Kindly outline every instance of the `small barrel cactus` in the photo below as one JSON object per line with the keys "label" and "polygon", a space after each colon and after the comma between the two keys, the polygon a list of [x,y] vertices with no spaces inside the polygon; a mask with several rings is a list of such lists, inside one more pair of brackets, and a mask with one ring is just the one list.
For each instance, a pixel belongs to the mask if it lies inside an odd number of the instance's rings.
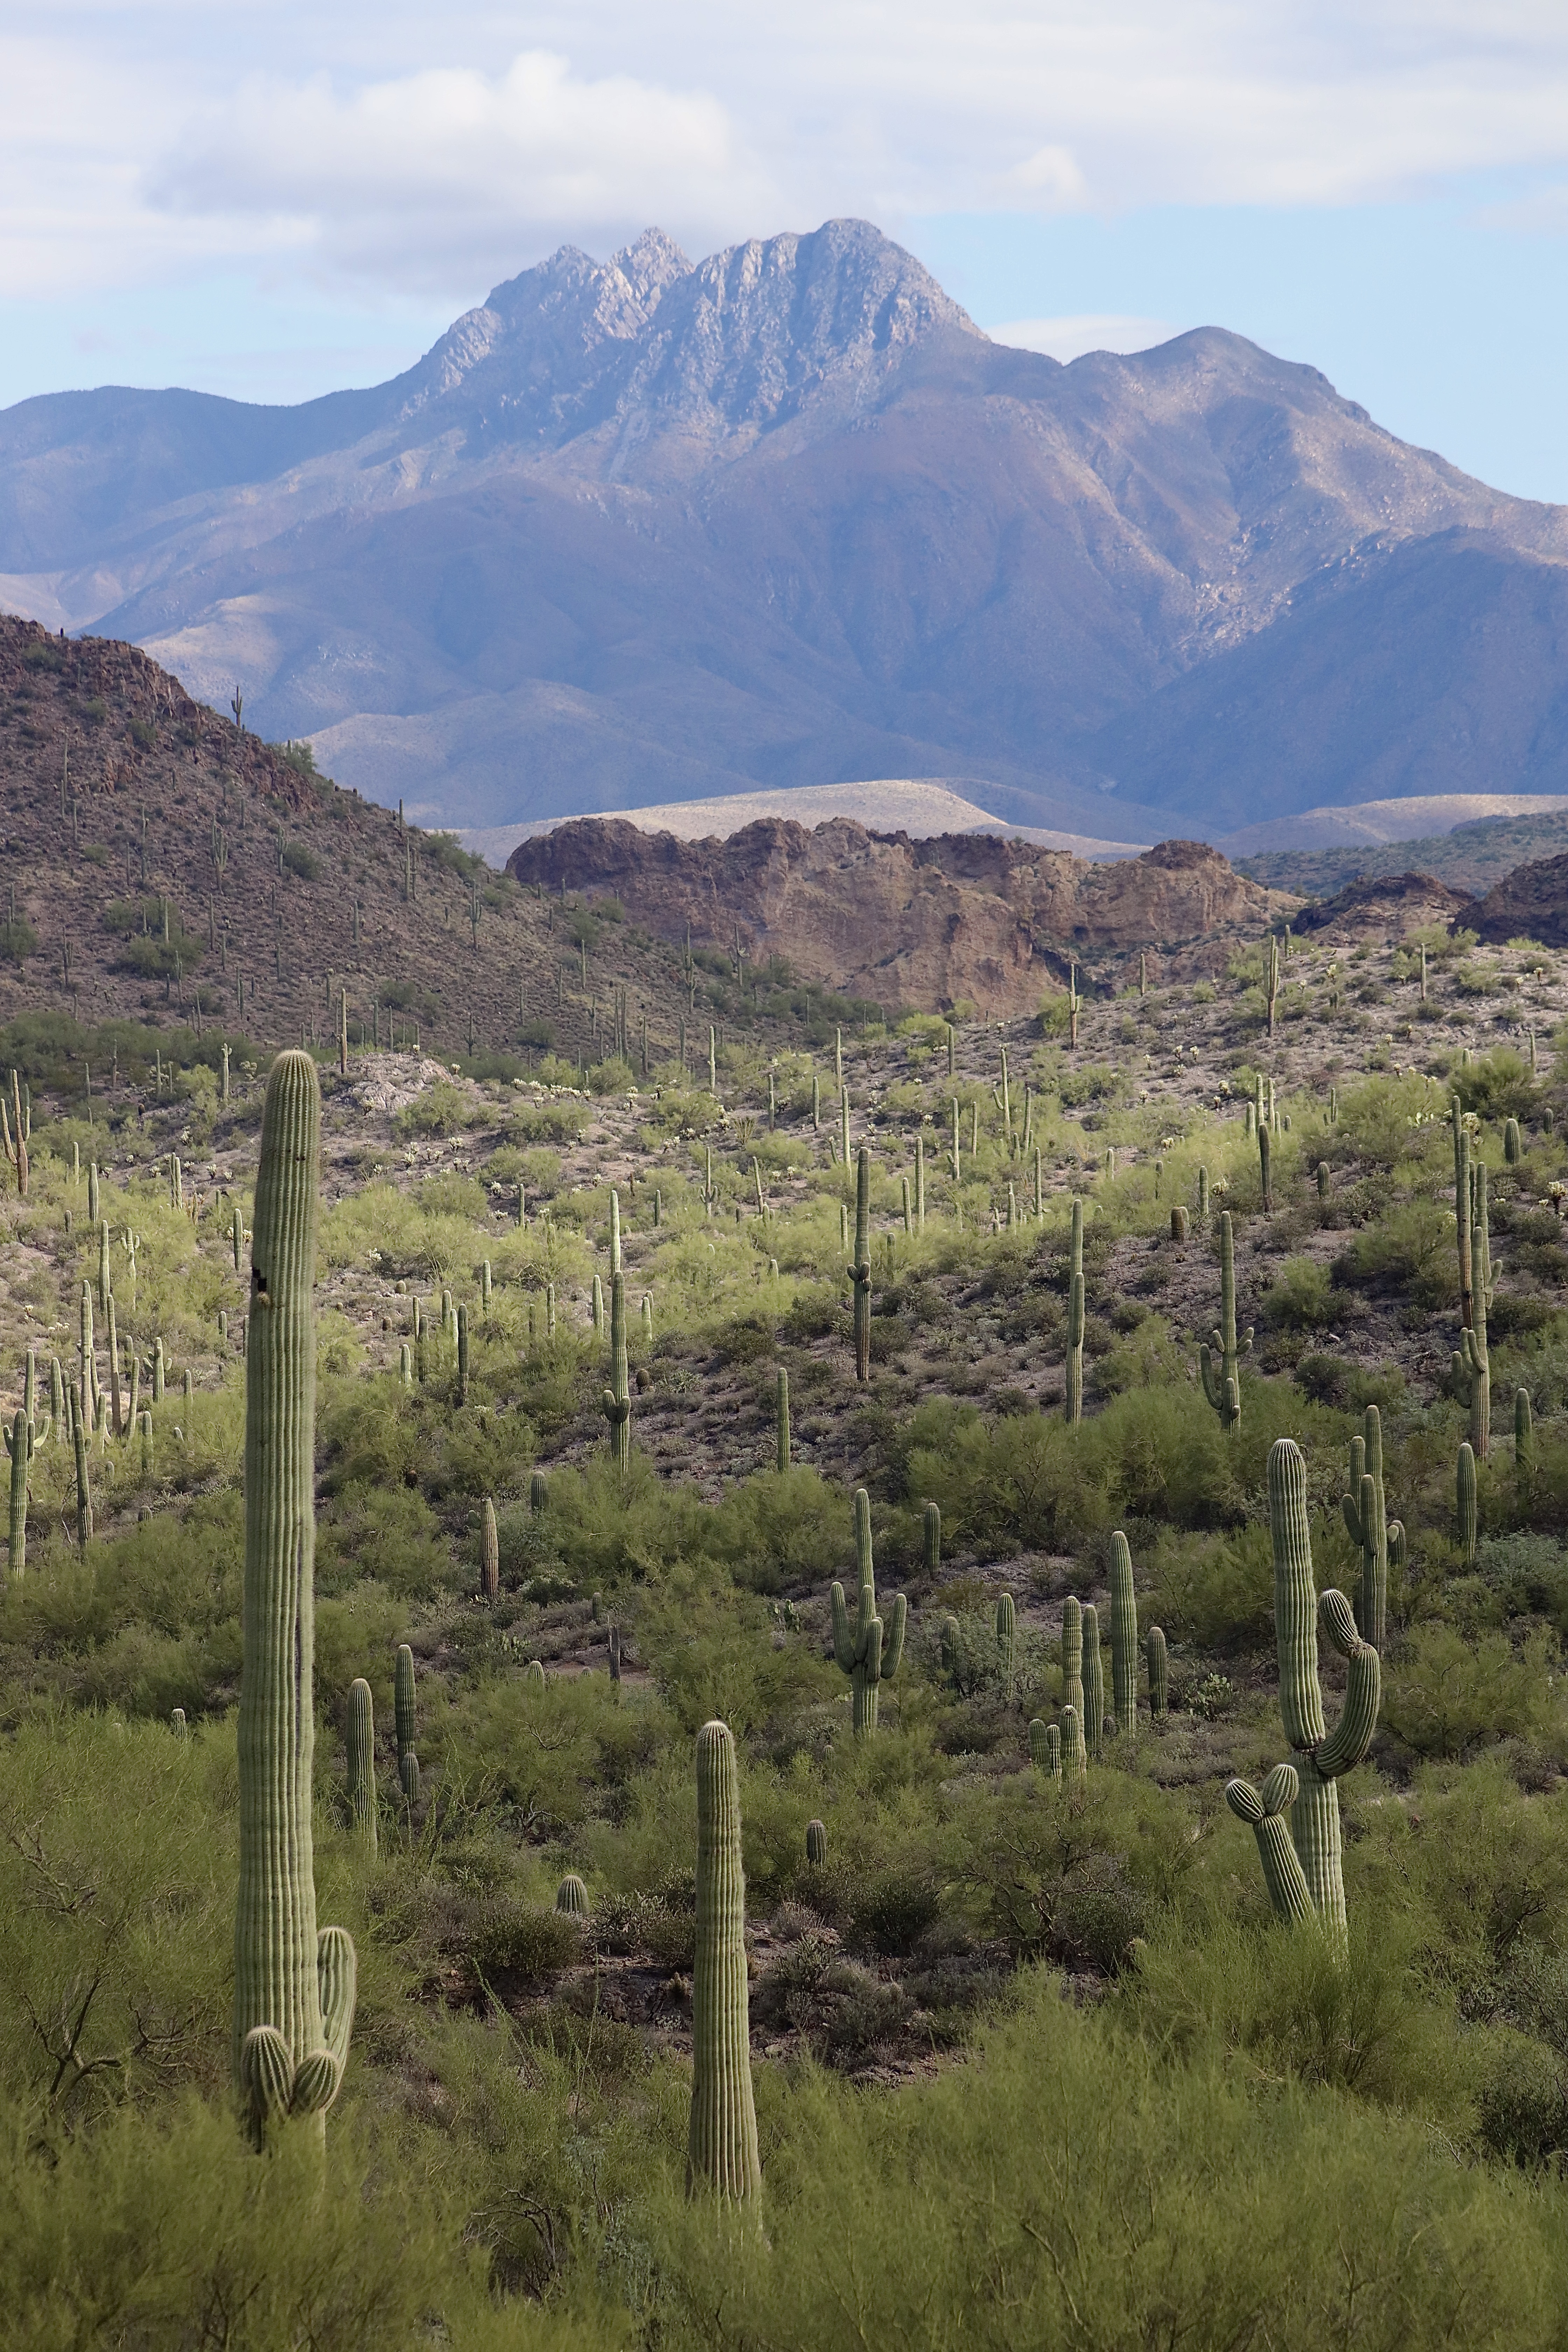
{"label": "small barrel cactus", "polygon": [[1188,1237],[1188,1216],[1186,1207],[1181,1203],[1174,1203],[1170,1210],[1170,1237],[1174,1243],[1184,1244]]}
{"label": "small barrel cactus", "polygon": [[805,1855],[808,1865],[815,1870],[826,1865],[827,1846],[826,1825],[820,1819],[814,1818],[807,1822],[805,1832]]}
{"label": "small barrel cactus", "polygon": [[568,1873],[562,1880],[556,1891],[554,1908],[559,1913],[576,1917],[587,1917],[590,1908],[586,1886],[581,1876],[574,1873]]}
{"label": "small barrel cactus", "polygon": [[546,1681],[545,1670],[542,1661],[533,1659],[528,1662],[524,1671],[524,1685],[531,1696],[543,1696]]}

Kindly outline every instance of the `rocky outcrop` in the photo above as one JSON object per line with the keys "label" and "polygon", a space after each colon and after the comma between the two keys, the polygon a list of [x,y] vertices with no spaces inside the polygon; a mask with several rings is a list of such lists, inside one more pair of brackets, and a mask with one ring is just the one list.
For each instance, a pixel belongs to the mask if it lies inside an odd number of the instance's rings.
{"label": "rocky outcrop", "polygon": [[1470,895],[1453,887],[1430,873],[1408,872],[1401,875],[1359,876],[1329,898],[1310,901],[1291,920],[1299,932],[1329,932],[1353,940],[1395,935],[1431,926],[1446,927],[1473,921],[1476,902]]}
{"label": "rocky outcrop", "polygon": [[1136,858],[1099,865],[998,836],[965,834],[915,840],[837,818],[810,831],[790,820],[763,819],[724,839],[683,840],[669,833],[647,834],[623,819],[574,820],[518,846],[509,868],[525,887],[614,898],[628,919],[668,941],[719,948],[759,962],[779,956],[801,977],[891,1009],[939,1009],[964,1002],[997,1016],[1033,1011],[1042,993],[1066,979],[1069,959],[1108,982],[1122,959],[1148,950],[1152,978],[1208,973],[1223,957],[1225,940],[1260,929],[1271,912],[1271,893],[1237,875],[1219,853],[1200,843],[1167,842]]}
{"label": "rocky outcrop", "polygon": [[1552,948],[1568,947],[1568,854],[1519,866],[1465,912],[1464,922],[1485,940],[1499,942],[1523,936]]}

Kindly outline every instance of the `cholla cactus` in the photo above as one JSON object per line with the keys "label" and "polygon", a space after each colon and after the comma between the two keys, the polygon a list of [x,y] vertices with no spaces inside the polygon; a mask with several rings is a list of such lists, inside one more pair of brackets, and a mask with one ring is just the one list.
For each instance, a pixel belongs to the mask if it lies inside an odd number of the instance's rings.
{"label": "cholla cactus", "polygon": [[854,1500],[858,1592],[856,1615],[851,1622],[842,1583],[837,1580],[830,1590],[835,1661],[851,1681],[855,1737],[868,1738],[877,1729],[879,1685],[895,1677],[901,1658],[907,1614],[905,1595],[895,1595],[886,1626],[877,1608],[868,1496],[864,1488],[856,1490]]}
{"label": "cholla cactus", "polygon": [[1238,1345],[1236,1320],[1236,1286],[1233,1229],[1229,1211],[1222,1212],[1219,1220],[1221,1292],[1220,1324],[1212,1335],[1212,1343],[1200,1346],[1200,1369],[1205,1394],[1211,1407],[1220,1417],[1227,1434],[1238,1428],[1241,1413],[1238,1359],[1252,1348],[1253,1333],[1248,1326]]}
{"label": "cholla cactus", "polygon": [[[1297,1759],[1298,1790],[1289,1799],[1279,1776],[1272,1776],[1261,1796],[1242,1780],[1227,1783],[1226,1798],[1232,1811],[1253,1825],[1278,1818],[1286,1801],[1291,1802],[1290,1841],[1301,1884],[1288,1872],[1269,1890],[1280,1917],[1294,1920],[1314,1913],[1338,1945],[1343,1946],[1346,1929],[1337,1779],[1364,1758],[1375,1727],[1380,1696],[1380,1662],[1377,1651],[1359,1637],[1348,1601],[1333,1589],[1316,1595],[1311,1559],[1304,1459],[1292,1440],[1279,1439],[1268,1456],[1268,1494],[1275,1575],[1275,1617],[1280,1682],[1280,1709],[1286,1738]],[[1349,1665],[1348,1684],[1342,1713],[1331,1733],[1326,1724],[1318,1670],[1318,1623]],[[1279,1864],[1279,1837],[1271,1831],[1264,1864]]]}
{"label": "cholla cactus", "polygon": [[308,2117],[318,2133],[340,2086],[347,2056],[355,1994],[354,1947],[342,1928],[316,1929],[312,1847],[315,1326],[313,1309],[321,1109],[316,1066],[304,1051],[279,1054],[269,1075],[260,1141],[247,1339],[245,1476],[246,1538],[239,1718],[239,1861],[233,2050],[236,2078],[255,2146],[285,2116]]}
{"label": "cholla cactus", "polygon": [[744,2201],[761,2190],[761,2170],[750,2065],[747,1967],[744,1931],[744,1891],[737,1759],[729,1727],[715,1719],[703,1727],[697,1742],[698,1835],[695,1958],[693,1972],[693,2074],[687,2171],[689,2195],[709,2189],[726,2201]]}

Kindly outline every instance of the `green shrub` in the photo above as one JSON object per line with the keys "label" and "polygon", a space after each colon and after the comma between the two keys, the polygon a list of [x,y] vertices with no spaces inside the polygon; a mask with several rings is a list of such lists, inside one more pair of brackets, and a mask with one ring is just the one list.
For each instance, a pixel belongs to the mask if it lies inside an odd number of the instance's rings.
{"label": "green shrub", "polygon": [[1458,1757],[1487,1741],[1512,1734],[1537,1735],[1555,1727],[1561,1716],[1551,1688],[1557,1654],[1555,1640],[1542,1633],[1531,1633],[1517,1651],[1505,1633],[1483,1633],[1469,1639],[1444,1622],[1415,1628],[1404,1653],[1384,1666],[1382,1721],[1419,1755],[1433,1757]]}

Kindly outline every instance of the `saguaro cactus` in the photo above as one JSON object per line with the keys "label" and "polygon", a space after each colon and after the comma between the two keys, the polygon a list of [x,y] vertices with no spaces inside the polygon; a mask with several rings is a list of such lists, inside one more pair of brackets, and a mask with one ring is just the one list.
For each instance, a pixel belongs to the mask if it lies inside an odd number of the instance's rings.
{"label": "saguaro cactus", "polygon": [[623,1477],[629,1469],[631,1403],[628,1375],[624,1274],[616,1271],[612,1280],[611,1327],[611,1383],[602,1391],[602,1409],[607,1421],[610,1452]]}
{"label": "saguaro cactus", "polygon": [[47,1421],[39,1427],[28,1423],[25,1410],[19,1410],[9,1431],[4,1432],[5,1446],[11,1461],[9,1527],[9,1567],[12,1576],[22,1576],[26,1567],[26,1518],[29,1462],[39,1444],[47,1443],[51,1424]]}
{"label": "saguaro cactus", "polygon": [[1066,1419],[1073,1426],[1081,1422],[1083,1389],[1083,1350],[1085,1329],[1085,1293],[1083,1265],[1083,1212],[1081,1200],[1073,1200],[1069,1239],[1066,1372]]}
{"label": "saguaro cactus", "polygon": [[486,1602],[492,1603],[499,1598],[499,1533],[493,1499],[487,1496],[483,1504],[481,1539],[481,1596]]}
{"label": "saguaro cactus", "polygon": [[933,1501],[925,1506],[922,1519],[922,1573],[928,1578],[933,1578],[940,1572],[942,1524],[940,1507]]}
{"label": "saguaro cactus", "polygon": [[1034,1718],[1027,1728],[1031,1763],[1059,1786],[1062,1777],[1062,1739],[1059,1726],[1047,1723],[1042,1718]]}
{"label": "saguaro cactus", "polygon": [[688,2194],[710,2189],[724,2200],[744,2200],[761,2190],[761,2171],[749,2053],[749,2018],[741,1816],[736,1748],[728,1726],[715,1719],[703,1727],[697,1740],[698,1827],[696,1935],[693,1976],[693,2074],[687,2168]]}
{"label": "saguaro cactus", "polygon": [[787,1370],[782,1366],[777,1369],[776,1384],[776,1468],[781,1476],[789,1471],[791,1448],[788,1380]]}
{"label": "saguaro cactus", "polygon": [[904,1594],[895,1595],[886,1625],[878,1612],[868,1497],[864,1488],[856,1490],[854,1500],[858,1590],[856,1616],[850,1621],[842,1582],[836,1580],[831,1589],[832,1630],[836,1662],[851,1679],[853,1731],[858,1738],[870,1737],[878,1726],[879,1684],[895,1676],[902,1655],[908,1606]]}
{"label": "saguaro cactus", "polygon": [[1504,1131],[1504,1162],[1510,1166],[1518,1166],[1522,1157],[1521,1135],[1519,1120],[1511,1117],[1505,1121]]}
{"label": "saguaro cactus", "polygon": [[590,1908],[586,1886],[580,1875],[574,1873],[568,1873],[560,1883],[556,1893],[554,1907],[558,1913],[573,1917],[587,1917]]}
{"label": "saguaro cactus", "polygon": [[356,1676],[350,1687],[345,1738],[347,1753],[347,1790],[349,1802],[367,1850],[373,1856],[377,1853],[378,1832],[373,1696],[368,1680]]}
{"label": "saguaro cactus", "polygon": [[1083,1655],[1083,1614],[1081,1605],[1074,1596],[1069,1595],[1064,1603],[1061,1644],[1064,1708],[1072,1707],[1081,1728],[1084,1712]]}
{"label": "saguaro cactus", "polygon": [[87,1442],[90,1425],[77,1390],[73,1385],[67,1392],[70,1429],[75,1462],[77,1497],[77,1531],[79,1547],[83,1552],[94,1533],[92,1507],[87,1456]]}
{"label": "saguaro cactus", "polygon": [[1222,1212],[1219,1220],[1221,1292],[1220,1324],[1211,1336],[1211,1343],[1200,1346],[1200,1369],[1205,1398],[1219,1416],[1227,1434],[1240,1424],[1239,1357],[1252,1348],[1253,1331],[1248,1326],[1238,1346],[1236,1321],[1236,1287],[1233,1231],[1230,1212]]}
{"label": "saguaro cactus", "polygon": [[[1268,1495],[1275,1576],[1275,1612],[1282,1721],[1287,1740],[1295,1754],[1298,1789],[1290,1801],[1290,1839],[1311,1911],[1342,1948],[1346,1931],[1337,1779],[1364,1758],[1375,1726],[1380,1696],[1380,1663],[1377,1651],[1359,1636],[1348,1601],[1338,1591],[1314,1591],[1304,1459],[1292,1439],[1276,1440],[1268,1456]],[[1349,1664],[1344,1705],[1331,1734],[1327,1727],[1319,1679],[1317,1642],[1320,1620],[1324,1633]],[[1262,1795],[1237,1779],[1227,1784],[1226,1800],[1233,1812],[1254,1826],[1279,1816],[1285,1801],[1284,1784],[1272,1775]],[[1277,1910],[1286,1920],[1304,1916],[1294,1879],[1269,1884]]]}
{"label": "saguaro cactus", "polygon": [[233,2053],[236,2078],[254,2146],[285,2116],[310,2117],[317,2133],[341,2084],[352,2030],[356,1968],[353,1941],[341,1928],[316,1929],[312,1840],[315,1328],[312,1297],[316,1249],[321,1105],[316,1066],[309,1053],[290,1050],[277,1056],[268,1081],[258,1172],[247,1339],[242,1672],[238,1717],[239,1853]]}
{"label": "saguaro cactus", "polygon": [[1456,1096],[1451,1105],[1461,1323],[1468,1330],[1472,1321],[1471,1307],[1472,1263],[1470,1218],[1471,1194],[1469,1139],[1460,1102]]}
{"label": "saguaro cactus", "polygon": [[416,1745],[416,1685],[415,1662],[411,1647],[406,1643],[399,1646],[396,1653],[395,1675],[395,1728],[396,1748],[399,1759]]}
{"label": "saguaro cactus", "polygon": [[1458,1451],[1456,1485],[1458,1530],[1462,1555],[1467,1568],[1474,1568],[1478,1551],[1479,1528],[1477,1467],[1475,1451],[1468,1443],[1462,1443]]}
{"label": "saguaro cactus", "polygon": [[457,1310],[457,1402],[460,1407],[466,1406],[468,1400],[470,1368],[470,1350],[468,1313],[467,1302],[458,1305]]}
{"label": "saguaro cactus", "polygon": [[1122,1737],[1134,1737],[1137,1729],[1138,1623],[1131,1551],[1124,1533],[1119,1530],[1112,1534],[1110,1562],[1110,1626],[1112,1660],[1111,1679],[1116,1729]]}
{"label": "saguaro cactus", "polygon": [[1363,1433],[1351,1442],[1349,1490],[1341,1502],[1344,1521],[1352,1540],[1363,1548],[1363,1569],[1356,1610],[1357,1625],[1363,1638],[1381,1652],[1385,1637],[1389,1540],[1385,1507],[1380,1411],[1374,1404],[1365,1408]]}
{"label": "saguaro cactus", "polygon": [[815,1870],[826,1865],[827,1842],[825,1823],[819,1819],[815,1818],[807,1822],[805,1832],[805,1855],[808,1865]]}
{"label": "saguaro cactus", "polygon": [[862,1145],[858,1157],[854,1248],[850,1274],[853,1289],[853,1325],[855,1357],[855,1377],[859,1382],[869,1381],[871,1272],[869,1250],[869,1155],[868,1148]]}
{"label": "saguaro cactus", "polygon": [[1459,1401],[1468,1408],[1469,1441],[1479,1462],[1489,1459],[1491,1402],[1488,1316],[1492,1298],[1485,1163],[1478,1163],[1473,1172],[1470,1243],[1471,1270],[1468,1327],[1461,1329],[1460,1345],[1452,1357],[1453,1380]]}
{"label": "saguaro cactus", "polygon": [[1004,1592],[996,1603],[994,1627],[1006,1704],[1010,1706],[1013,1702],[1016,1678],[1016,1605],[1010,1592]]}
{"label": "saguaro cactus", "polygon": [[1277,1916],[1289,1924],[1302,1924],[1315,1916],[1311,1894],[1284,1813],[1299,1801],[1300,1779],[1293,1766],[1279,1763],[1267,1774],[1260,1791],[1243,1780],[1232,1780],[1226,1791],[1232,1812],[1253,1827],[1267,1888]]}
{"label": "saguaro cactus", "polygon": [[1169,1676],[1167,1646],[1162,1627],[1151,1625],[1144,1639],[1148,1677],[1150,1711],[1152,1718],[1167,1714],[1169,1702]]}
{"label": "saguaro cactus", "polygon": [[1525,1387],[1516,1387],[1514,1398],[1515,1462],[1517,1474],[1527,1481],[1533,1476],[1536,1466],[1535,1440],[1530,1391]]}
{"label": "saguaro cactus", "polygon": [[1279,953],[1278,938],[1271,935],[1268,943],[1265,984],[1268,1032],[1270,1037],[1274,1036],[1276,1025],[1276,1007],[1279,981]]}
{"label": "saguaro cactus", "polygon": [[1102,1759],[1104,1741],[1104,1672],[1100,1637],[1098,1608],[1093,1604],[1086,1604],[1082,1610],[1083,1680],[1085,1696],[1083,1714],[1084,1738],[1089,1759],[1098,1763]]}
{"label": "saguaro cactus", "polygon": [[1258,1136],[1260,1167],[1261,1203],[1265,1213],[1271,1213],[1273,1208],[1271,1186],[1271,1136],[1268,1124],[1260,1124]]}

